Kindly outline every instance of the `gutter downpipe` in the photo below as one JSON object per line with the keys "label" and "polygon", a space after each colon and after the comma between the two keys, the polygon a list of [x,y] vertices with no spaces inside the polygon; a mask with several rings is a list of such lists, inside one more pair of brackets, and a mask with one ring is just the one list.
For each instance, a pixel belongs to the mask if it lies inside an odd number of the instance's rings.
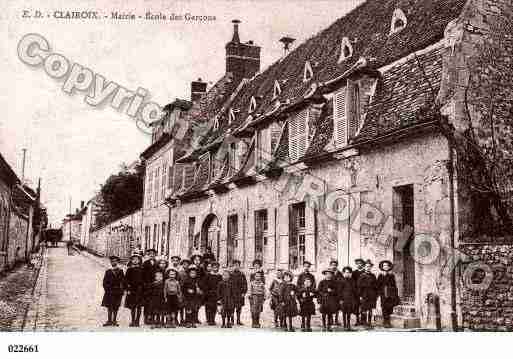
{"label": "gutter downpipe", "polygon": [[455,198],[454,189],[454,139],[453,134],[442,125],[442,132],[448,141],[448,156],[449,164],[448,162],[447,167],[449,178],[449,187],[450,209],[450,239],[451,261],[450,286],[451,290],[450,296],[451,313],[451,330],[458,333],[459,329],[457,316],[456,293],[456,264],[457,266],[456,257],[456,251],[455,244],[456,246],[455,225],[455,207],[454,202]]}

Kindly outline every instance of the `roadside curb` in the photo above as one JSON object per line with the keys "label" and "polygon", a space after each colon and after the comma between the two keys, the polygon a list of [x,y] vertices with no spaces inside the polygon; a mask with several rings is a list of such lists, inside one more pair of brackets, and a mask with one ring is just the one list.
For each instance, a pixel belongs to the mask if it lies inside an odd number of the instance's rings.
{"label": "roadside curb", "polygon": [[40,311],[46,307],[47,291],[47,255],[48,251],[46,249],[42,258],[40,267],[37,274],[37,278],[33,289],[32,294],[33,301],[28,307],[23,319],[21,326],[21,331],[36,331],[39,318],[41,317]]}

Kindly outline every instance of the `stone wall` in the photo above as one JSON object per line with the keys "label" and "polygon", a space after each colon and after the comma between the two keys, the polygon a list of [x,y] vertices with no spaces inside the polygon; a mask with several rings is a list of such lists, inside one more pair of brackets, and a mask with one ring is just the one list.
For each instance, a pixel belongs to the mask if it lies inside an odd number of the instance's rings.
{"label": "stone wall", "polygon": [[138,210],[107,225],[91,232],[89,236],[89,240],[86,248],[96,254],[106,256],[115,255],[123,259],[127,259],[134,250],[138,244],[141,244],[141,211]]}
{"label": "stone wall", "polygon": [[464,329],[477,330],[488,330],[492,331],[501,330],[513,331],[513,238],[506,239],[477,238],[478,242],[462,244],[459,249],[468,256],[462,268],[460,277],[461,289],[461,296],[462,324]]}

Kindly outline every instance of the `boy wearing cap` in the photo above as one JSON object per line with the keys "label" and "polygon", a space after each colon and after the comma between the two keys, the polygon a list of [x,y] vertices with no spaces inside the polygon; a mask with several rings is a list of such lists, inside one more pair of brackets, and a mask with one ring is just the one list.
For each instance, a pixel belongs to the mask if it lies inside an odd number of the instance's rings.
{"label": "boy wearing cap", "polygon": [[244,299],[248,289],[248,284],[245,275],[241,272],[240,268],[241,262],[238,260],[234,260],[232,272],[230,276],[230,280],[232,284],[233,289],[234,303],[236,314],[237,325],[244,325],[241,321],[241,312],[244,305]]}
{"label": "boy wearing cap", "polygon": [[303,264],[303,270],[299,275],[296,283],[298,287],[303,287],[304,281],[307,277],[311,282],[313,287],[316,288],[316,281],[314,275],[310,272],[312,264],[308,261],[304,261]]}
{"label": "boy wearing cap", "polygon": [[[183,259],[181,262],[181,267],[178,272],[178,279],[180,283],[181,287],[183,284],[188,278],[188,269],[190,265],[190,261],[187,259]],[[179,321],[180,326],[185,326],[186,322],[185,309],[183,305],[181,305],[181,307],[179,311],[179,317],[180,323]]]}
{"label": "boy wearing cap", "polygon": [[[338,261],[334,259],[330,261],[329,268],[332,271],[333,275],[333,280],[337,283],[335,284],[340,285],[340,282],[343,278],[342,273],[338,268]],[[337,309],[334,314],[335,318],[334,319],[334,324],[338,326],[340,326],[339,317],[339,309]]]}
{"label": "boy wearing cap", "polygon": [[357,284],[359,299],[360,297],[361,312],[363,321],[363,325],[367,326],[368,329],[372,329],[372,318],[373,310],[376,306],[377,296],[377,281],[376,277],[372,272],[373,263],[368,259],[365,263],[365,271],[360,274]]}
{"label": "boy wearing cap", "polygon": [[262,279],[265,285],[265,273],[263,269],[262,268],[262,261],[258,259],[255,259],[252,263],[252,271],[250,275],[250,281],[253,281],[256,273],[261,273]]}
{"label": "boy wearing cap", "polygon": [[185,311],[185,320],[187,328],[196,328],[198,312],[201,303],[202,297],[202,292],[199,285],[199,280],[197,276],[197,272],[196,268],[189,268],[188,277],[182,284],[182,291],[184,299]]}
{"label": "boy wearing cap", "polygon": [[125,307],[131,310],[131,318],[130,327],[140,327],[140,320],[142,309],[144,302],[144,282],[141,256],[137,254],[133,254],[130,258],[130,264],[127,269],[125,277],[125,285],[127,292],[125,300]]}
{"label": "boy wearing cap", "polygon": [[379,267],[382,272],[378,275],[377,282],[378,295],[380,296],[383,318],[383,324],[385,328],[391,328],[391,323],[390,319],[393,312],[393,308],[401,302],[398,295],[398,289],[396,283],[395,276],[392,272],[393,264],[390,260],[384,260],[379,263]]}
{"label": "boy wearing cap", "polygon": [[123,271],[119,266],[119,257],[115,256],[109,256],[112,268],[106,270],[103,280],[103,287],[105,292],[102,301],[102,306],[107,308],[108,314],[108,321],[102,326],[118,326],[117,319],[117,315],[119,307],[120,306],[124,291],[124,275]]}
{"label": "boy wearing cap", "polygon": [[281,291],[281,288],[283,284],[283,269],[277,269],[276,276],[273,280],[271,284],[269,289],[271,297],[270,303],[270,307],[274,314],[274,320],[275,328],[282,327],[280,328],[285,328],[285,323],[281,314],[279,303],[279,295]]}
{"label": "boy wearing cap", "polygon": [[322,316],[322,331],[332,331],[333,320],[333,316],[339,309],[339,299],[338,290],[339,286],[333,278],[333,271],[330,269],[326,269],[321,273],[325,276],[319,283],[317,292],[319,296],[320,311]]}
{"label": "boy wearing cap", "polygon": [[218,285],[222,278],[222,277],[218,272],[219,268],[219,264],[216,262],[209,262],[207,265],[207,272],[205,276],[201,280],[201,287],[204,293],[205,311],[207,324],[211,326],[216,325],[215,321],[215,317],[217,308],[217,299],[218,301],[217,293]]}
{"label": "boy wearing cap", "polygon": [[[356,268],[352,273],[352,278],[355,283],[356,286],[360,275],[364,272],[364,268],[365,262],[362,258],[356,258],[355,261]],[[356,321],[356,325],[361,325],[362,323],[362,318],[360,314],[360,306],[359,297],[357,296],[356,308],[355,309]]]}
{"label": "boy wearing cap", "polygon": [[146,305],[146,300],[147,302],[149,296],[147,290],[150,286],[154,279],[155,274],[158,268],[158,264],[155,257],[157,253],[155,249],[148,249],[146,252],[148,258],[143,264],[143,277],[145,289],[145,293],[144,295],[145,299],[144,308],[144,324],[151,324],[149,318],[150,318],[148,310],[149,306]]}
{"label": "boy wearing cap", "polygon": [[343,316],[343,325],[345,330],[351,330],[351,314],[355,312],[357,308],[357,300],[358,294],[355,281],[353,280],[352,275],[353,272],[351,267],[347,266],[342,269],[343,277],[340,283],[339,292],[340,299],[342,312]]}

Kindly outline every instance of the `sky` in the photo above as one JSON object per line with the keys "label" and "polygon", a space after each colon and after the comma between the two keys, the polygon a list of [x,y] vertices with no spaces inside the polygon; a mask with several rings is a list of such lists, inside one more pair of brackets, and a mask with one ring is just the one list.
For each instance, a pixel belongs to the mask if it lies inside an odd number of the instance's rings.
{"label": "sky", "polygon": [[[35,188],[39,177],[42,183],[42,202],[47,207],[51,226],[58,227],[69,209],[70,198],[73,210],[94,196],[109,175],[118,171],[121,163],[130,163],[138,159],[140,154],[150,143],[150,138],[138,129],[134,122],[123,110],[117,111],[109,106],[93,107],[84,102],[86,92],[66,93],[61,89],[66,76],[59,80],[49,76],[42,67],[32,67],[23,63],[17,56],[17,46],[24,35],[31,33],[42,35],[49,42],[52,53],[59,53],[71,63],[77,63],[132,91],[140,87],[149,90],[144,101],[153,101],[163,106],[177,98],[190,99],[190,82],[200,77],[212,85],[225,73],[224,46],[231,38],[233,31],[231,19],[241,19],[240,30],[241,42],[252,40],[261,47],[261,66],[263,70],[283,55],[282,44],[277,40],[286,35],[296,38],[295,46],[312,36],[361,3],[356,0],[196,0],[184,1],[176,0],[86,1],[54,0],[38,1],[2,0],[6,5],[0,15],[0,63],[1,67],[0,100],[3,115],[0,119],[0,151],[21,179],[23,147],[27,149],[25,177]],[[109,19],[113,11],[144,16],[149,11],[153,14],[186,14],[215,16],[215,21],[122,20]],[[55,12],[78,11],[98,11],[100,19],[55,19]],[[44,18],[24,18],[23,14],[33,15],[39,10]]]}

